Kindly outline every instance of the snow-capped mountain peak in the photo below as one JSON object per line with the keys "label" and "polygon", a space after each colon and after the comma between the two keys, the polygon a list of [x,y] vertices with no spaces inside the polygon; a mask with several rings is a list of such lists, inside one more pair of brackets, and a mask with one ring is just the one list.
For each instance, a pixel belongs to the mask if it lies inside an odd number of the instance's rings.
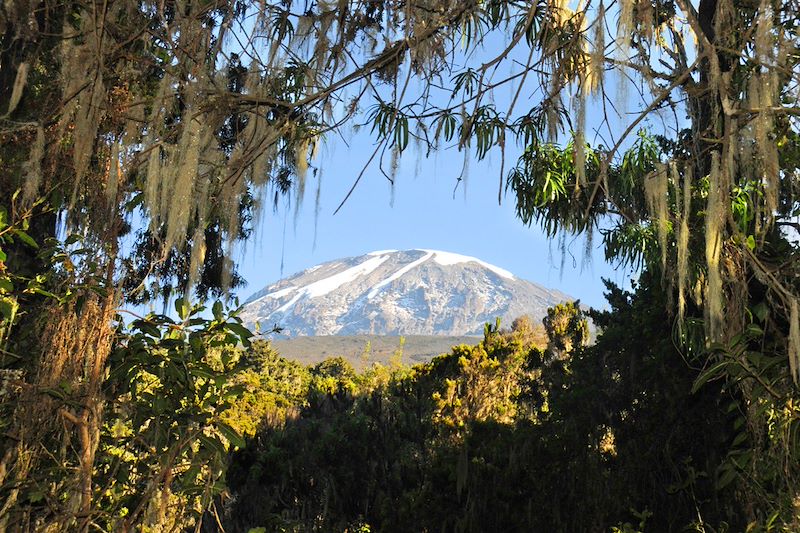
{"label": "snow-capped mountain peak", "polygon": [[505,278],[514,279],[513,274],[506,270],[482,261],[476,258],[453,253],[433,250],[424,250],[433,254],[433,260],[439,264],[446,266],[464,263],[475,262],[488,269]]}
{"label": "snow-capped mountain peak", "polygon": [[387,250],[373,252],[357,257],[341,259],[315,266],[269,286],[249,298],[242,313],[244,321],[251,326],[257,321],[281,326],[287,335],[422,334],[459,335],[481,333],[485,321],[493,321],[498,315],[507,323],[518,315],[529,314],[535,319],[541,318],[549,306],[570,298],[565,295],[517,278],[511,272],[473,257],[436,250],[417,249],[405,251]]}

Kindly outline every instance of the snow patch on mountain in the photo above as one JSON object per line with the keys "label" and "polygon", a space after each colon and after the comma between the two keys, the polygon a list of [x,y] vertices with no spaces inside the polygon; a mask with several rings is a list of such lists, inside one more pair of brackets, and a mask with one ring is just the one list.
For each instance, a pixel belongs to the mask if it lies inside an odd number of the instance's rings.
{"label": "snow patch on mountain", "polygon": [[373,271],[389,258],[386,256],[379,256],[370,258],[356,266],[334,275],[323,279],[306,286],[303,290],[308,296],[312,298],[322,296],[329,293],[347,283],[350,283],[360,276],[366,275]]}
{"label": "snow patch on mountain", "polygon": [[280,298],[298,289],[296,287],[292,286],[265,295],[260,298]]}
{"label": "snow patch on mountain", "polygon": [[[352,282],[359,277],[366,275],[378,268],[382,263],[388,259],[388,256],[372,257],[348,269],[325,278],[321,279],[301,288],[297,294],[290,300],[274,311],[277,313],[284,313],[288,310],[302,298],[317,298],[325,295],[337,289],[343,285]],[[288,289],[284,289],[275,293],[268,294],[267,296],[272,296],[281,293],[288,294]],[[316,268],[310,272],[316,271]]]}
{"label": "snow patch on mountain", "polygon": [[409,271],[431,258],[436,252],[428,251],[426,255],[419,259],[410,263],[407,265],[401,268],[385,279],[372,287],[372,288],[367,295],[368,300],[374,298],[380,290],[399,278]]}
{"label": "snow patch on mountain", "polygon": [[429,250],[421,250],[433,253],[434,255],[433,259],[441,265],[446,266],[462,263],[475,262],[494,272],[500,276],[509,279],[515,279],[512,273],[506,270],[480,260],[476,258],[455,253]]}

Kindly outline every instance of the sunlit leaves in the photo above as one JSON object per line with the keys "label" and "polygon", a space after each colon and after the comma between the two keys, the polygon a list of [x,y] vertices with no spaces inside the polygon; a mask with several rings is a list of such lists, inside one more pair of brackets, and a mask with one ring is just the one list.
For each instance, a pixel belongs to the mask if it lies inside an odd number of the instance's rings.
{"label": "sunlit leaves", "polygon": [[652,225],[627,224],[619,224],[612,228],[600,230],[603,236],[605,257],[608,261],[625,267],[629,267],[638,271],[650,262],[659,258],[658,240]]}
{"label": "sunlit leaves", "polygon": [[[605,155],[586,145],[584,151],[587,187],[578,180],[576,159],[581,153],[571,141],[563,148],[551,143],[534,142],[527,146],[516,166],[508,173],[506,186],[515,196],[517,217],[525,224],[538,223],[549,236],[556,236],[560,231],[576,234],[597,226],[601,217],[608,213],[622,215],[622,219],[609,219],[601,231],[607,260],[638,269],[649,264],[651,259],[658,258],[658,244],[646,206],[644,186],[646,177],[654,171],[662,156],[658,143],[653,138],[641,131],[636,142],[623,154],[621,163],[609,165],[603,177],[601,159]],[[517,126],[531,131],[526,136],[535,137],[540,126],[532,116]],[[672,221],[667,219],[663,223],[667,233],[672,233]]]}
{"label": "sunlit leaves", "polygon": [[752,231],[752,224],[756,216],[756,209],[761,193],[757,185],[751,182],[748,182],[740,186],[736,186],[732,188],[731,210],[735,222],[740,232],[746,235]]}
{"label": "sunlit leaves", "polygon": [[[139,502],[155,495],[155,491],[170,490],[188,497],[200,497],[205,504],[225,486],[220,481],[229,447],[242,447],[244,442],[239,432],[221,418],[223,413],[237,401],[246,390],[233,379],[247,368],[247,361],[236,348],[239,343],[248,343],[252,334],[220,303],[215,303],[212,310],[213,319],[203,318],[205,307],[178,298],[175,308],[181,323],[166,316],[153,314],[133,320],[129,329],[121,328],[111,360],[111,373],[107,385],[119,402],[109,415],[117,428],[112,436],[105,436],[104,451],[117,458],[113,469],[125,468],[126,476],[114,480],[119,487],[118,499],[106,502],[110,507],[122,507],[132,514],[142,507]],[[119,431],[120,424],[130,427],[132,431]]]}
{"label": "sunlit leaves", "polygon": [[619,168],[619,179],[615,184],[617,188],[621,192],[629,195],[634,193],[636,189],[642,190],[643,177],[654,171],[661,155],[655,139],[643,130],[641,130],[633,146],[623,154],[622,162]]}
{"label": "sunlit leaves", "polygon": [[543,207],[550,203],[562,199],[566,193],[566,183],[570,178],[569,172],[571,165],[568,160],[568,154],[551,143],[528,148],[521,159],[524,166],[513,169],[509,175],[509,184],[518,197],[518,216],[525,224],[531,224],[535,209]]}
{"label": "sunlit leaves", "polygon": [[[516,202],[516,211],[518,218],[526,224],[540,223],[548,235],[555,236],[560,230],[575,233],[593,224],[592,220],[587,221],[583,219],[581,200],[585,201],[587,192],[578,189],[575,162],[575,151],[570,143],[564,150],[551,143],[535,143],[526,148],[516,167],[509,172],[506,183],[507,190],[513,191]],[[586,173],[590,183],[597,178],[599,170],[599,161],[597,156],[592,150],[586,149]],[[597,210],[592,210],[592,217],[599,215]]]}

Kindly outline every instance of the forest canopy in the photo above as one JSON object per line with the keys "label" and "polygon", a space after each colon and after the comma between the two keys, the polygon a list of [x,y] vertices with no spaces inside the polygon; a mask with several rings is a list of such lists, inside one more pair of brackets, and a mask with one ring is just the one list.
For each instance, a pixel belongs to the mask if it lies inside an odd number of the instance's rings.
{"label": "forest canopy", "polygon": [[[4,438],[0,477],[3,492],[0,525],[26,522],[31,527],[89,528],[107,491],[96,483],[103,457],[124,453],[101,446],[112,414],[137,391],[166,386],[174,404],[154,406],[158,421],[191,396],[199,408],[152,434],[157,476],[149,480],[143,470],[126,481],[150,487],[139,495],[168,500],[179,463],[204,480],[207,503],[222,475],[212,450],[235,440],[209,398],[220,402],[231,391],[209,375],[238,372],[238,357],[217,352],[224,343],[249,343],[250,334],[218,304],[211,319],[200,318],[190,297],[222,296],[242,282],[230,257],[233,244],[251,236],[263,209],[284,196],[300,203],[310,177],[321,179],[313,163],[316,146],[352,125],[366,124],[376,144],[367,165],[392,180],[392,161],[408,149],[421,157],[448,148],[478,160],[499,154],[499,198],[508,197],[521,223],[540,226],[549,236],[601,234],[608,260],[634,265],[661,281],[666,318],[674,325],[674,341],[697,374],[696,388],[724,382],[746,416],[749,439],[735,471],[753,487],[771,487],[782,503],[774,519],[789,525],[796,515],[798,434],[797,388],[800,377],[800,318],[798,81],[800,4],[767,0],[633,0],[624,2],[545,0],[229,1],[131,1],[12,0],[0,6],[0,159],[0,341],[3,382],[15,394],[3,396]],[[121,320],[125,304],[175,299],[178,319],[157,315]],[[136,528],[147,515],[147,499],[124,504],[131,513],[125,528]],[[168,362],[193,368],[195,378],[167,372]],[[184,440],[188,426],[204,444]]]}

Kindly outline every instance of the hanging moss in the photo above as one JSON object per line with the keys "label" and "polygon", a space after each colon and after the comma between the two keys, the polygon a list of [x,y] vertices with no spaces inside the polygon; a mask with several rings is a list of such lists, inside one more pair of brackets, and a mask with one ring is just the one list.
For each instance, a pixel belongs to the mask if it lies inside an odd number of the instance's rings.
{"label": "hanging moss", "polygon": [[792,379],[797,386],[800,381],[800,308],[797,298],[792,298],[790,304],[790,310],[789,317],[790,327],[788,341],[788,356]]}
{"label": "hanging moss", "polygon": [[296,188],[296,205],[299,209],[305,194],[306,179],[309,163],[308,164],[310,139],[301,133],[302,137],[296,144],[294,149],[295,153]]}
{"label": "hanging moss", "polygon": [[113,208],[116,204],[118,190],[119,184],[122,178],[122,172],[120,159],[121,155],[119,142],[115,141],[111,143],[107,175],[105,178],[105,193],[107,205]]}
{"label": "hanging moss", "polygon": [[653,5],[651,1],[635,2],[635,7],[636,17],[635,24],[641,33],[642,37],[648,41],[652,40],[658,29],[655,23]]}
{"label": "hanging moss", "polygon": [[605,28],[606,16],[604,3],[602,1],[598,8],[596,17],[593,23],[593,32],[592,45],[590,54],[589,77],[591,81],[590,92],[595,95],[602,87],[605,70],[605,61],[606,55]]}
{"label": "hanging moss", "polygon": [[182,247],[190,219],[190,215],[193,209],[194,189],[198,174],[203,132],[203,128],[198,118],[191,118],[184,128],[175,155],[175,160],[171,162],[175,167],[175,172],[168,174],[173,182],[163,189],[171,192],[165,199],[163,213],[166,219],[166,237],[165,246],[170,249],[174,246]]}
{"label": "hanging moss", "polygon": [[668,207],[669,198],[668,193],[668,187],[669,175],[667,165],[659,164],[654,172],[650,173],[644,180],[645,199],[647,203],[649,214],[655,225],[661,252],[662,271],[666,271],[667,245],[667,235],[669,226]]}
{"label": "hanging moss", "polygon": [[586,117],[586,96],[583,88],[580,87],[574,101],[576,118],[575,120],[576,130],[574,134],[574,165],[576,176],[576,180],[575,187],[576,191],[581,187],[587,187],[586,170],[586,141],[585,137]]}
{"label": "hanging moss", "polygon": [[[677,262],[678,308],[679,319],[682,320],[685,314],[686,304],[686,290],[688,289],[689,273],[689,239],[690,235],[689,220],[691,213],[692,185],[692,171],[689,165],[684,171],[683,181],[682,204],[678,203],[682,210],[680,217],[680,224],[677,239]],[[679,174],[675,182],[677,190],[680,190],[679,179]]]}
{"label": "hanging moss", "polygon": [[621,2],[618,23],[618,42],[620,57],[621,60],[627,60],[630,51],[631,39],[634,34],[634,10],[638,3],[636,0]]}
{"label": "hanging moss", "polygon": [[36,198],[42,181],[42,165],[45,155],[45,131],[42,125],[38,124],[36,128],[36,136],[29,155],[26,167],[24,188],[22,197],[24,205],[29,205]]}
{"label": "hanging moss", "polygon": [[[634,9],[637,4],[635,0],[626,1],[620,2],[620,6],[619,17],[617,23],[616,46],[616,59],[623,62],[627,62],[631,60],[630,53],[630,49],[632,38],[634,34]],[[628,86],[630,82],[623,69],[618,69],[616,99],[615,104],[620,113],[624,113],[628,103]]]}
{"label": "hanging moss", "polygon": [[720,260],[723,244],[723,233],[725,225],[726,206],[724,200],[728,196],[723,194],[719,164],[719,154],[715,151],[712,155],[711,171],[709,175],[709,185],[706,210],[705,235],[705,252],[707,275],[704,300],[705,304],[707,335],[710,341],[721,341],[725,331],[724,298]]}
{"label": "hanging moss", "polygon": [[78,104],[74,112],[74,129],[72,134],[73,144],[73,160],[75,176],[75,182],[73,196],[71,203],[75,203],[77,191],[89,168],[90,163],[101,122],[104,117],[105,102],[107,98],[105,85],[100,77],[96,77],[94,81],[87,90],[82,91],[78,100]]}
{"label": "hanging moss", "polygon": [[19,64],[13,85],[11,95],[8,102],[7,115],[10,115],[17,107],[22,97],[23,93],[28,78],[29,64],[24,61]]}

